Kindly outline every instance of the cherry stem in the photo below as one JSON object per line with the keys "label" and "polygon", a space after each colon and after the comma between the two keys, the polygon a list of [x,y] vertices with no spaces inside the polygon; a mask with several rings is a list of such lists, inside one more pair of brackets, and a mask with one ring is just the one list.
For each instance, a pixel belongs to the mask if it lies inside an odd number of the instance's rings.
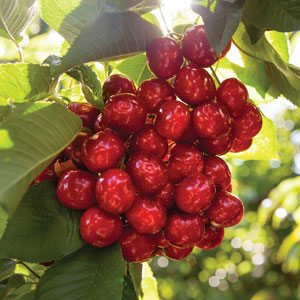
{"label": "cherry stem", "polygon": [[40,278],[40,276],[26,264],[24,262],[20,261],[17,262],[17,263],[22,265],[35,276],[35,277]]}
{"label": "cherry stem", "polygon": [[221,82],[218,77],[215,71],[211,66],[210,69],[215,79],[218,83],[220,86]]}
{"label": "cherry stem", "polygon": [[161,6],[159,6],[159,10],[164,24],[169,34],[170,32],[171,34],[171,31],[168,27],[164,14],[162,10]]}

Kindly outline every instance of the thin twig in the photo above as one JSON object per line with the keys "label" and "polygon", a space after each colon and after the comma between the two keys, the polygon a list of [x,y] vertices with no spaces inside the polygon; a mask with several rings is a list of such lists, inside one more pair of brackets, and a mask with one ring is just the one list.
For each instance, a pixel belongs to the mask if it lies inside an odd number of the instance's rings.
{"label": "thin twig", "polygon": [[169,34],[171,31],[168,27],[164,14],[162,10],[161,6],[159,6],[159,10],[163,21],[166,28]]}
{"label": "thin twig", "polygon": [[211,66],[210,69],[215,79],[218,83],[220,86],[221,82],[218,77],[215,71]]}
{"label": "thin twig", "polygon": [[17,263],[22,265],[28,270],[35,276],[38,278],[40,278],[40,276],[26,264],[24,262],[20,261],[17,261],[19,262]]}
{"label": "thin twig", "polygon": [[22,62],[23,64],[24,60],[23,50],[22,47],[20,45],[16,44],[19,55],[19,59],[21,63]]}

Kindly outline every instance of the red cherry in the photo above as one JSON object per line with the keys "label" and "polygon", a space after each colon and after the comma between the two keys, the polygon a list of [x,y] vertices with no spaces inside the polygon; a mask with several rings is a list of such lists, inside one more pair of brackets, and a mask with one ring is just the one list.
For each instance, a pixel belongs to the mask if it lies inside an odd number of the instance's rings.
{"label": "red cherry", "polygon": [[32,182],[30,185],[31,186],[35,185],[43,181],[48,180],[53,180],[57,179],[57,176],[54,170],[54,160],[50,165],[45,168]]}
{"label": "red cherry", "polygon": [[169,182],[162,188],[156,196],[156,197],[160,199],[164,206],[168,209],[172,208],[174,205],[175,204],[173,196],[174,196],[174,185],[170,182]]}
{"label": "red cherry", "polygon": [[147,108],[148,113],[155,113],[157,109],[158,104],[163,100],[174,100],[176,99],[175,92],[172,86],[165,80],[157,78],[151,78],[153,79],[146,80],[142,82],[137,91],[137,97],[144,103]]}
{"label": "red cherry", "polygon": [[158,157],[159,158],[163,158],[167,152],[168,146],[166,139],[163,138],[157,131],[153,125],[148,125],[144,127],[144,128],[134,135],[130,150],[132,154],[133,153],[136,153],[141,152]]}
{"label": "red cherry", "polygon": [[246,106],[246,105],[248,98],[248,92],[246,86],[240,81],[234,78],[231,78],[224,80],[220,85],[217,91],[217,100],[225,105],[228,110],[234,117],[242,114]]}
{"label": "red cherry", "polygon": [[220,54],[220,58],[221,58],[225,57],[230,50],[231,48],[231,41],[229,42],[228,43]]}
{"label": "red cherry", "polygon": [[135,95],[131,94],[118,94],[110,97],[106,104],[104,108],[103,115],[103,123],[110,128],[125,134],[131,134],[136,132],[143,128],[146,121],[146,109],[143,104],[142,105]]}
{"label": "red cherry", "polygon": [[133,205],[135,197],[135,191],[131,179],[128,174],[124,171],[120,169],[110,169],[101,174],[101,176],[98,180],[96,186],[96,196],[99,206],[106,211],[115,214],[119,214],[123,213],[129,209]]}
{"label": "red cherry", "polygon": [[202,138],[211,139],[215,139],[219,137],[224,134],[226,134],[230,131],[231,127],[231,119],[225,108],[221,104],[215,103],[204,103],[195,108],[192,114],[192,120],[194,129],[198,137]]}
{"label": "red cherry", "polygon": [[93,128],[95,133],[102,131],[108,128],[107,127],[107,126],[104,125],[103,120],[102,114],[99,114],[95,121],[94,126]]}
{"label": "red cherry", "polygon": [[188,127],[184,133],[182,135],[178,141],[178,142],[182,143],[186,143],[196,145],[198,142],[198,138],[193,128],[192,123],[191,121]]}
{"label": "red cherry", "polygon": [[124,260],[131,262],[142,262],[151,258],[156,248],[154,240],[152,236],[144,234],[141,234],[129,227],[124,228],[119,242]]}
{"label": "red cherry", "polygon": [[158,110],[155,127],[160,134],[165,138],[177,141],[182,135],[188,127],[190,122],[191,116],[189,109],[184,103],[174,100],[165,101],[160,104]]}
{"label": "red cherry", "polygon": [[163,231],[162,231],[157,234],[153,236],[156,246],[157,247],[161,248],[165,248],[169,246],[170,246],[170,244],[168,240],[167,240]]}
{"label": "red cherry", "polygon": [[204,223],[200,216],[196,215],[189,214],[183,213],[174,213],[169,216],[165,228],[165,235],[167,239],[172,245],[184,248],[191,247],[198,243],[201,239],[203,235],[204,231]]}
{"label": "red cherry", "polygon": [[121,160],[125,152],[125,147],[122,141],[116,134],[109,130],[105,130],[97,133],[85,141],[82,148],[83,154],[83,161],[86,167],[90,170],[95,173],[103,171],[107,169],[116,167]]}
{"label": "red cherry", "polygon": [[122,75],[118,74],[114,74],[110,76],[105,80],[105,81],[102,88],[103,92],[103,98],[106,102],[110,96],[118,94],[128,93],[135,94],[136,92],[136,88],[133,81],[130,79]]}
{"label": "red cherry", "polygon": [[126,218],[128,222],[136,231],[140,233],[151,234],[155,234],[159,232],[164,226],[166,222],[167,218],[167,214],[166,209],[163,205],[159,199],[152,199],[142,196],[144,197],[137,197],[134,204],[126,213]]}
{"label": "red cherry", "polygon": [[208,224],[205,227],[205,231],[203,236],[201,240],[196,246],[203,250],[210,250],[214,249],[219,246],[222,242],[224,237],[224,228],[220,227],[215,227],[214,225]]}
{"label": "red cherry", "polygon": [[67,108],[76,114],[81,118],[83,126],[85,127],[92,128],[98,115],[100,114],[100,110],[92,106],[92,105],[88,103],[70,102],[72,103],[68,104]]}
{"label": "red cherry", "polygon": [[216,94],[216,88],[213,80],[209,73],[205,70],[195,65],[188,65],[188,66],[181,68],[177,74],[175,82],[175,90],[178,97],[185,102],[191,105],[197,105],[203,102],[211,101],[215,98]]}
{"label": "red cherry", "polygon": [[199,149],[209,155],[221,155],[225,154],[231,150],[233,142],[232,134],[230,132],[229,134],[223,135],[219,138],[210,140],[211,139],[203,139],[199,140]]}
{"label": "red cherry", "polygon": [[202,219],[205,224],[206,224],[210,223],[209,216],[208,218],[207,209],[206,211],[202,211],[198,214]]}
{"label": "red cherry", "polygon": [[232,190],[232,184],[231,184],[227,187],[226,191],[232,193],[233,188]]}
{"label": "red cherry", "polygon": [[212,201],[215,194],[215,187],[208,177],[199,173],[193,173],[186,178],[181,181],[177,186],[175,190],[175,201],[178,207],[183,211],[189,213],[198,213],[205,210],[210,206]]}
{"label": "red cherry", "polygon": [[183,62],[183,58],[179,44],[173,39],[168,37],[159,37],[152,41],[152,42],[148,47],[146,52],[149,66],[151,70],[156,76],[160,78],[167,79],[173,77],[177,73],[181,66]]}
{"label": "red cherry", "polygon": [[170,162],[168,168],[168,173],[171,180],[175,182],[178,182],[187,176],[191,173],[197,170],[200,172],[202,171],[204,164],[202,155],[193,145],[185,144],[178,144],[171,150]]}
{"label": "red cherry", "polygon": [[231,182],[231,173],[225,161],[222,159],[218,157],[212,156],[208,156],[210,157],[205,157],[205,161],[204,172],[203,172],[214,184],[217,190],[225,190],[227,189]]}
{"label": "red cherry", "polygon": [[243,139],[244,139],[248,140],[252,138],[261,130],[262,126],[262,117],[260,112],[256,106],[249,102],[247,102],[244,112],[242,115],[234,119],[233,128],[233,132],[234,138]]}
{"label": "red cherry", "polygon": [[242,140],[235,138],[234,137],[232,147],[230,151],[231,152],[235,153],[244,151],[250,148],[252,144],[252,139],[246,140]]}
{"label": "red cherry", "polygon": [[181,260],[185,258],[193,251],[193,247],[184,248],[180,249],[170,245],[164,249],[166,256],[171,259],[177,260]]}
{"label": "red cherry", "polygon": [[90,244],[95,247],[105,247],[110,245],[116,242],[120,238],[122,231],[122,222],[119,216],[114,215],[109,213],[105,211],[100,208],[93,207],[85,211],[82,216],[80,222],[80,231],[83,239],[86,243]]}
{"label": "red cherry", "polygon": [[60,178],[58,182],[57,189],[57,195],[60,202],[65,206],[72,209],[86,209],[93,206],[95,203],[95,193],[96,177],[92,174],[88,172],[81,170],[72,170],[64,173]]}
{"label": "red cherry", "polygon": [[132,156],[127,163],[127,170],[137,187],[140,192],[144,194],[155,194],[166,185],[168,181],[168,177],[167,170],[162,161],[155,157],[147,155],[143,153]]}
{"label": "red cherry", "polygon": [[234,195],[228,192],[223,191],[219,191],[216,195],[214,200],[208,211],[208,215],[212,223],[213,224],[219,227],[228,227],[233,226],[237,224],[241,221],[244,211],[243,202],[242,204],[241,200]]}

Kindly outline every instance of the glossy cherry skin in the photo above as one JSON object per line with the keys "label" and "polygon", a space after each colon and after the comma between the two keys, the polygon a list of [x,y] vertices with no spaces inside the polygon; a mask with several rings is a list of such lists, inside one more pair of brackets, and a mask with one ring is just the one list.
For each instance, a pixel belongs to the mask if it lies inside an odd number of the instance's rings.
{"label": "glossy cherry skin", "polygon": [[186,143],[190,144],[197,145],[198,141],[198,138],[193,128],[192,123],[191,121],[188,127],[184,133],[182,135],[178,141],[178,142],[182,143]]}
{"label": "glossy cherry skin", "polygon": [[170,246],[170,244],[168,240],[167,240],[163,231],[160,232],[153,236],[156,246],[157,247],[161,248],[165,248],[169,246]]}
{"label": "glossy cherry skin", "polygon": [[217,93],[217,101],[223,103],[231,114],[231,115],[235,117],[240,115],[243,113],[247,103],[248,97],[248,92],[246,86],[240,81],[234,78],[228,78],[222,82],[218,88]]}
{"label": "glossy cherry skin", "polygon": [[164,249],[165,255],[169,258],[175,260],[182,260],[188,256],[193,250],[193,247],[183,248],[178,248],[171,245],[165,248]]}
{"label": "glossy cherry skin", "polygon": [[262,117],[260,112],[256,106],[249,102],[247,102],[246,107],[243,114],[240,116],[234,119],[233,126],[233,134],[234,138],[243,139],[249,140],[259,133],[258,132],[262,129]]}
{"label": "glossy cherry skin", "polygon": [[88,172],[81,170],[72,170],[64,173],[60,178],[58,182],[57,189],[57,195],[60,202],[65,206],[72,209],[86,209],[92,207],[95,203],[95,193],[96,177],[92,174]]}
{"label": "glossy cherry skin", "polygon": [[207,156],[209,157],[205,157],[205,164],[203,173],[213,182],[217,190],[226,190],[230,184],[231,182],[231,173],[225,161],[222,159],[218,157],[214,156]]}
{"label": "glossy cherry skin", "polygon": [[94,126],[93,128],[95,133],[102,131],[108,128],[107,127],[107,126],[104,125],[103,120],[102,114],[99,114],[95,121]]}
{"label": "glossy cherry skin", "polygon": [[147,155],[143,153],[132,156],[127,163],[127,170],[134,182],[139,192],[143,194],[154,194],[164,187],[168,182],[168,177],[167,170],[162,161],[155,157]]}
{"label": "glossy cherry skin", "polygon": [[122,231],[122,222],[119,216],[111,214],[101,209],[102,208],[93,207],[85,211],[82,216],[80,222],[80,230],[83,240],[87,243],[95,247],[105,247],[110,245],[116,242],[120,238]]}
{"label": "glossy cherry skin", "polygon": [[169,178],[174,182],[178,182],[187,176],[191,173],[197,170],[200,172],[202,171],[204,164],[202,155],[197,148],[192,145],[186,144],[178,144],[172,149],[168,169]]}
{"label": "glossy cherry skin", "polygon": [[92,106],[92,105],[88,103],[70,102],[72,103],[68,104],[67,108],[76,114],[81,118],[83,126],[85,127],[92,128],[98,115],[100,114],[100,110]]}
{"label": "glossy cherry skin", "polygon": [[157,109],[158,104],[162,101],[165,100],[175,100],[176,98],[175,92],[172,86],[165,80],[157,78],[151,78],[153,79],[149,79],[142,82],[137,91],[137,96],[139,100],[143,102],[147,108],[147,112],[150,113],[155,113]]}
{"label": "glossy cherry skin", "polygon": [[54,170],[54,162],[52,162],[49,166],[44,169],[32,182],[30,185],[32,186],[37,184],[43,181],[48,180],[53,180],[57,179],[57,176]]}
{"label": "glossy cherry skin", "polygon": [[223,134],[220,138],[209,140],[211,139],[200,139],[199,142],[199,149],[209,155],[222,155],[227,153],[231,150],[233,143],[233,138],[231,133],[228,134],[224,135]]}
{"label": "glossy cherry skin", "polygon": [[155,156],[161,159],[166,155],[168,148],[167,140],[162,137],[157,131],[153,125],[146,125],[145,127],[138,132],[133,136],[130,150],[131,154],[133,153],[137,153],[142,152],[151,155]]}
{"label": "glossy cherry skin", "polygon": [[177,73],[181,66],[183,62],[183,56],[179,45],[174,39],[167,37],[159,37],[152,41],[148,47],[146,53],[150,70],[159,78],[168,79],[172,77]]}
{"label": "glossy cherry skin", "polygon": [[109,76],[105,81],[102,88],[103,92],[103,98],[105,101],[109,99],[110,96],[118,94],[128,93],[135,94],[136,92],[136,88],[133,81],[130,79],[122,75],[118,74],[114,74],[110,76]]}
{"label": "glossy cherry skin", "polygon": [[128,210],[132,206],[134,202],[135,196],[135,190],[132,183],[131,179],[127,172],[120,169],[110,169],[103,172],[99,178],[98,178],[96,186],[96,195],[97,201],[100,207],[106,211],[115,214],[121,214]]}
{"label": "glossy cherry skin", "polygon": [[146,121],[146,117],[147,115],[145,106],[137,99],[135,95],[131,94],[119,94],[110,97],[106,104],[104,108],[103,115],[103,122],[106,126],[119,132],[125,134],[131,134],[136,132],[143,128]]}
{"label": "glossy cherry skin", "polygon": [[198,243],[201,239],[204,233],[204,223],[201,217],[197,215],[193,214],[179,213],[172,213],[168,218],[165,228],[165,235],[167,239],[172,245],[183,248],[191,247]]}
{"label": "glossy cherry skin", "polygon": [[115,133],[110,130],[106,130],[97,133],[85,141],[82,148],[83,154],[83,161],[86,167],[91,171],[95,173],[103,171],[107,169],[116,167],[121,160],[125,152],[125,147],[122,141]]}
{"label": "glossy cherry skin", "polygon": [[212,204],[208,211],[208,215],[213,225],[220,227],[229,227],[238,224],[241,220],[244,213],[244,209],[243,204],[239,198],[232,194],[228,192],[222,191],[217,192]]}
{"label": "glossy cherry skin", "polygon": [[209,73],[205,70],[195,65],[188,65],[188,66],[181,68],[177,74],[175,82],[175,90],[178,97],[185,102],[191,105],[197,105],[201,103],[211,101],[215,98],[216,94],[216,88],[213,80]]}
{"label": "glossy cherry skin", "polygon": [[175,203],[174,198],[174,185],[170,182],[169,182],[160,190],[156,196],[156,197],[160,199],[164,206],[168,209],[169,209],[173,207]]}
{"label": "glossy cherry skin", "polygon": [[235,153],[244,151],[250,148],[252,144],[252,139],[246,140],[242,140],[235,138],[234,137],[232,147],[230,151],[231,152]]}
{"label": "glossy cherry skin", "polygon": [[156,121],[155,126],[160,135],[167,139],[176,140],[180,139],[182,135],[188,127],[191,119],[191,115],[188,107],[184,103],[174,100],[165,101],[160,104],[158,109]]}
{"label": "glossy cherry skin", "polygon": [[197,172],[190,175],[181,181],[177,186],[175,190],[175,201],[178,208],[187,213],[198,213],[207,209],[211,205],[213,198],[215,194],[215,185],[211,182],[209,178],[202,174]]}
{"label": "glossy cherry skin", "polygon": [[196,246],[203,250],[210,250],[214,249],[219,246],[222,242],[224,237],[224,232],[225,234],[224,228],[220,227],[215,227],[214,225],[210,224],[206,224],[204,234],[201,240]]}
{"label": "glossy cherry skin", "polygon": [[155,242],[152,236],[136,232],[135,230],[129,227],[124,228],[119,242],[124,260],[131,262],[142,262],[151,258],[155,252],[156,248]]}
{"label": "glossy cherry skin", "polygon": [[134,205],[126,212],[126,218],[128,222],[136,231],[140,233],[151,234],[155,234],[162,230],[166,222],[167,218],[167,212],[165,207],[159,199],[152,199],[144,196],[136,197]]}
{"label": "glossy cherry skin", "polygon": [[223,105],[216,103],[205,103],[196,107],[192,113],[192,117],[193,127],[195,131],[199,138],[215,139],[229,132],[231,128],[231,118],[226,110]]}

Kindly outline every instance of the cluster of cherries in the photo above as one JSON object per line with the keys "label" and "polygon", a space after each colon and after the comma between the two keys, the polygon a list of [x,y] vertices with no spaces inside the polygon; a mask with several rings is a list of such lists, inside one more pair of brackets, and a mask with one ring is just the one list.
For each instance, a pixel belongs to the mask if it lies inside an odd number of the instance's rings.
{"label": "cluster of cherries", "polygon": [[[261,130],[262,120],[260,112],[248,99],[247,88],[234,77],[223,81],[217,90],[212,76],[204,69],[210,66],[229,51],[230,43],[219,56],[215,53],[208,43],[203,26],[194,26],[187,30],[182,37],[181,46],[174,39],[167,37],[156,38],[147,48],[147,56],[149,67],[156,77],[142,82],[137,90],[131,79],[117,74],[110,76],[103,85],[103,95],[105,106],[102,113],[96,108],[87,103],[69,103],[68,109],[79,115],[85,128],[63,152],[64,160],[72,160],[77,167],[66,171],[58,178],[57,195],[60,202],[70,209],[84,210],[80,223],[80,232],[85,242],[96,247],[106,247],[118,241],[125,260],[132,262],[144,261],[156,255],[165,255],[172,259],[183,259],[192,251],[194,246],[207,250],[215,248],[222,242],[224,235],[224,227],[232,226],[240,222],[244,211],[242,201],[231,193],[231,173],[225,161],[216,156],[230,152],[238,152],[249,148],[253,137]],[[37,182],[50,177],[54,174],[52,164],[35,180]]]}

